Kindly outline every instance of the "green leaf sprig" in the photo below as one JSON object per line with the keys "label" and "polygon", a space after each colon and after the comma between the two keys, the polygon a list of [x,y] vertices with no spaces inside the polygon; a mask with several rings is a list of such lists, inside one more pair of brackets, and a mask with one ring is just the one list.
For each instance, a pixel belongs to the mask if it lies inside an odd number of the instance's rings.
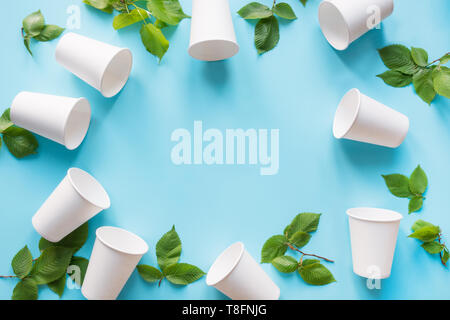
{"label": "green leaf sprig", "polygon": [[410,229],[414,232],[407,237],[418,239],[423,242],[421,246],[425,251],[431,254],[439,254],[441,262],[445,267],[450,257],[449,249],[442,241],[442,235],[440,227],[432,224],[428,222],[421,220],[417,220]]}
{"label": "green leaf sprig", "polygon": [[53,243],[41,238],[39,243],[39,247],[41,254],[37,259],[33,259],[32,255],[27,246],[21,249],[14,257],[11,263],[12,268],[15,275],[11,276],[0,276],[0,278],[15,278],[20,279],[13,291],[12,300],[36,300],[38,297],[38,285],[46,285],[61,298],[65,288],[67,275],[69,266],[78,266],[81,274],[79,278],[73,279],[79,287],[82,285],[89,261],[90,260],[80,257],[74,255],[86,242],[88,235],[88,222],[77,229],[57,243]]}
{"label": "green leaf sprig", "polygon": [[30,54],[33,55],[30,45],[32,39],[42,42],[45,42],[53,40],[59,37],[65,29],[58,26],[54,25],[45,24],[45,20],[40,10],[35,12],[34,12],[23,19],[23,25],[21,30],[24,41],[24,45]]}
{"label": "green leaf sprig", "polygon": [[[305,282],[312,285],[325,285],[336,281],[331,272],[321,263],[319,258],[328,262],[334,262],[334,261],[317,255],[303,252],[300,248],[306,245],[311,239],[311,233],[317,230],[321,214],[311,213],[299,213],[284,230],[283,234],[270,237],[263,246],[261,254],[261,263],[270,263],[279,271],[285,273],[292,273],[297,271]],[[295,258],[285,254],[288,249],[301,253],[299,261]],[[318,258],[318,259],[304,259],[308,256]]]}
{"label": "green leaf sprig", "polygon": [[174,225],[171,230],[162,236],[156,246],[156,252],[157,260],[160,270],[151,266],[142,264],[137,266],[138,273],[145,281],[153,283],[157,281],[159,286],[165,277],[170,282],[177,285],[187,285],[198,280],[206,274],[199,268],[190,264],[178,262],[181,254],[182,246],[181,241],[175,229]]}
{"label": "green leaf sprig", "polygon": [[[286,20],[291,21],[297,19],[297,17],[289,4],[284,2],[276,4],[276,0],[273,0],[272,8],[257,2],[251,2],[240,9],[237,13],[245,20],[258,20],[255,27],[254,41],[258,54],[262,54],[273,49],[278,44],[280,36],[279,33],[279,23],[275,15]],[[301,0],[304,6],[307,0]]]}
{"label": "green leaf sprig", "polygon": [[437,94],[450,99],[450,68],[443,66],[450,61],[450,52],[431,62],[428,62],[428,54],[424,49],[412,47],[411,50],[402,45],[394,44],[378,50],[380,56],[383,62],[390,70],[378,75],[386,84],[395,87],[404,87],[412,83],[416,92],[422,100],[429,104],[432,102]]}
{"label": "green leaf sprig", "polygon": [[[22,158],[29,155],[38,153],[36,151],[39,145],[37,140],[34,135],[30,132],[22,128],[17,127],[11,122],[10,115],[10,110],[8,107],[5,111],[0,118],[0,133],[6,146],[11,153],[17,158]],[[2,143],[0,139],[0,149],[2,145]]]}
{"label": "green leaf sprig", "polygon": [[427,188],[428,184],[428,180],[426,175],[422,168],[418,165],[413,172],[409,178],[407,176],[400,174],[396,174],[382,175],[389,190],[394,196],[402,198],[409,198],[408,213],[410,213],[418,211],[422,208],[425,197],[423,196]]}
{"label": "green leaf sprig", "polygon": [[178,25],[183,19],[191,17],[184,13],[178,0],[87,0],[83,0],[84,3],[95,8],[107,13],[112,14],[115,9],[119,14],[114,17],[113,24],[114,29],[117,30],[124,28],[139,22],[143,22],[140,31],[141,40],[147,51],[161,60],[169,48],[169,42],[161,30],[165,27]]}

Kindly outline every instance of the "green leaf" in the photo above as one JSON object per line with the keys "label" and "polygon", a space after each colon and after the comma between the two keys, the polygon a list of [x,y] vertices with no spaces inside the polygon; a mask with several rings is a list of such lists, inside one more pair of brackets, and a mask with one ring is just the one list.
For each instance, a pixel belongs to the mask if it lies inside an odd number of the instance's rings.
{"label": "green leaf", "polygon": [[391,45],[378,50],[380,56],[382,60],[386,67],[390,69],[397,69],[403,67],[414,67],[415,65],[412,59],[411,53],[409,49],[405,46],[396,44],[397,45]]}
{"label": "green leaf", "polygon": [[112,5],[110,0],[83,0],[83,4],[84,2],[85,4],[93,7],[102,11],[110,14],[112,13],[114,9]]}
{"label": "green leaf", "polygon": [[62,247],[49,247],[42,252],[40,257],[38,258],[33,267],[30,276],[37,284],[47,284],[56,280],[66,273],[67,268],[72,258],[73,250],[68,248]]}
{"label": "green leaf", "polygon": [[411,228],[413,230],[411,231],[416,231],[424,227],[437,227],[432,224],[428,222],[424,221],[420,219],[416,221]]}
{"label": "green leaf", "polygon": [[444,245],[441,244],[435,241],[430,241],[432,242],[426,242],[421,245],[421,247],[425,249],[428,253],[433,254],[437,254],[441,252],[444,248]]}
{"label": "green leaf", "polygon": [[137,0],[109,0],[114,9],[122,13],[126,12],[130,9],[128,9],[129,5],[136,1]]}
{"label": "green leaf", "polygon": [[32,57],[33,55],[33,54],[30,47],[30,41],[31,41],[29,37],[27,36],[25,36],[24,39],[24,44],[27,50],[30,54]]}
{"label": "green leaf", "polygon": [[450,257],[450,255],[449,251],[447,247],[444,247],[444,248],[441,259],[445,266],[448,261]]}
{"label": "green leaf", "polygon": [[424,242],[429,242],[435,240],[438,236],[440,232],[440,228],[436,226],[425,226],[415,231],[407,237],[414,238],[420,240]]}
{"label": "green leaf", "polygon": [[44,29],[45,23],[44,17],[41,12],[40,10],[36,12],[34,12],[26,17],[23,21],[23,28],[27,35],[34,37],[38,35]]}
{"label": "green leaf", "polygon": [[434,89],[433,79],[432,75],[433,73],[432,69],[423,69],[415,74],[414,73],[413,80],[413,84],[416,92],[422,100],[429,104],[432,102],[436,95],[436,91]]}
{"label": "green leaf", "polygon": [[421,209],[423,205],[423,197],[419,196],[415,196],[411,199],[410,200],[408,206],[408,212],[409,214],[413,212],[415,212]]}
{"label": "green leaf", "polygon": [[162,21],[170,25],[176,25],[185,18],[190,18],[190,16],[184,13],[180,4],[178,0],[153,0],[147,2],[147,8],[157,19]]}
{"label": "green leaf", "polygon": [[158,242],[156,246],[156,251],[157,261],[159,266],[164,273],[166,268],[178,262],[181,254],[182,246],[180,238],[175,230],[175,226],[173,226],[171,230],[162,236],[162,237]]}
{"label": "green leaf", "polygon": [[20,158],[33,154],[36,154],[36,150],[38,147],[38,142],[32,133],[22,128],[13,126],[6,129],[3,133],[3,139],[8,149],[15,157]]}
{"label": "green leaf", "polygon": [[408,75],[396,70],[389,70],[381,74],[377,75],[377,77],[381,78],[386,84],[391,86],[394,87],[404,87],[408,85],[412,82],[412,76]]}
{"label": "green leaf", "polygon": [[0,133],[2,133],[7,129],[12,126],[13,126],[13,124],[10,118],[10,108],[9,108],[7,109],[6,109],[0,118]]}
{"label": "green leaf", "polygon": [[446,64],[449,60],[450,62],[450,53],[448,53],[444,55],[440,60],[439,64],[442,65]]}
{"label": "green leaf", "polygon": [[81,287],[84,281],[84,280],[89,262],[89,260],[85,258],[81,257],[73,256],[70,262],[69,267],[72,266],[76,266],[78,267],[80,272],[79,277],[78,276],[74,271],[68,272],[68,273],[70,277],[77,285]]}
{"label": "green leaf", "polygon": [[33,260],[32,255],[30,251],[26,245],[25,247],[20,250],[14,257],[11,263],[14,273],[21,279],[25,278],[31,271],[33,265],[32,260]]}
{"label": "green leaf", "polygon": [[427,187],[428,183],[427,177],[425,173],[419,164],[415,169],[411,175],[409,179],[409,187],[412,193],[417,194],[423,194],[425,191]]}
{"label": "green leaf", "polygon": [[159,281],[164,278],[164,275],[157,269],[151,266],[145,265],[138,265],[137,268],[138,272],[143,279],[148,282],[155,282]]}
{"label": "green leaf", "polygon": [[205,275],[203,271],[196,266],[185,263],[179,263],[170,266],[166,268],[165,273],[166,278],[173,284],[182,285],[186,285],[196,281]]}
{"label": "green leaf", "polygon": [[152,54],[156,56],[161,60],[165,53],[169,47],[169,43],[161,31],[161,30],[154,26],[152,23],[142,25],[140,32],[141,38],[143,43],[147,50]]}
{"label": "green leaf", "polygon": [[286,3],[277,3],[273,9],[273,12],[280,17],[289,20],[293,20],[297,19],[297,17],[294,12],[290,5]]}
{"label": "green leaf", "polygon": [[269,17],[273,14],[269,7],[266,6],[262,4],[255,2],[251,2],[240,9],[237,13],[243,18],[248,20],[251,19],[260,19]]}
{"label": "green leaf", "polygon": [[14,300],[37,300],[38,296],[38,287],[36,283],[32,279],[28,278],[22,280],[15,286],[11,299]]}
{"label": "green leaf", "polygon": [[297,231],[289,238],[289,242],[293,244],[297,247],[300,248],[306,245],[310,240],[311,236],[310,234],[303,231]]}
{"label": "green leaf", "polygon": [[45,25],[44,29],[42,30],[40,34],[34,37],[37,40],[43,42],[50,41],[55,39],[59,37],[65,29],[60,27],[56,25]]}
{"label": "green leaf", "polygon": [[60,278],[54,281],[47,284],[47,285],[51,291],[52,291],[55,293],[61,298],[64,292],[66,284],[66,274],[63,274]]}
{"label": "green leaf", "polygon": [[317,230],[320,219],[321,214],[312,213],[304,212],[306,213],[301,213],[296,216],[292,221],[290,225],[285,228],[284,233],[289,238],[295,233],[299,231],[308,232],[306,233],[314,232]]}
{"label": "green leaf", "polygon": [[336,281],[332,274],[326,267],[316,260],[310,261],[312,259],[305,259],[300,267],[299,265],[298,271],[303,280],[307,283],[313,285],[325,285]]}
{"label": "green leaf", "polygon": [[428,64],[428,53],[424,50],[425,49],[412,47],[411,50],[411,54],[412,58],[416,64],[422,67],[426,67]]}
{"label": "green leaf", "polygon": [[272,260],[272,265],[279,271],[285,273],[291,273],[297,270],[298,266],[298,264],[297,260],[290,256],[279,256]]}
{"label": "green leaf", "polygon": [[39,242],[39,246],[40,252],[50,247],[64,247],[73,249],[73,253],[79,250],[85,243],[88,237],[89,227],[87,222],[86,222],[61,240],[57,243],[53,243],[49,241],[42,237]]}
{"label": "green leaf", "polygon": [[434,90],[440,95],[450,99],[450,68],[444,67],[445,66],[441,66],[437,68],[432,72]]}
{"label": "green leaf", "polygon": [[270,16],[272,17],[265,18],[258,21],[255,28],[255,37],[254,42],[257,49],[258,54],[262,54],[273,49],[277,45],[279,41],[279,27],[278,20],[274,16]]}
{"label": "green leaf", "polygon": [[308,0],[300,0],[300,1],[303,5],[305,7]]}
{"label": "green leaf", "polygon": [[287,241],[286,237],[282,235],[275,235],[268,239],[263,246],[261,254],[261,263],[271,263],[274,258],[284,255],[288,247],[286,243]]}
{"label": "green leaf", "polygon": [[388,175],[382,175],[382,176],[385,181],[386,185],[391,193],[396,196],[399,197],[404,198],[412,196],[412,195],[409,188],[409,178],[401,174],[392,174]]}
{"label": "green leaf", "polygon": [[128,13],[122,13],[114,17],[113,24],[114,29],[117,30],[131,25],[140,21],[142,21],[149,17],[149,16],[146,10],[139,8],[133,10]]}

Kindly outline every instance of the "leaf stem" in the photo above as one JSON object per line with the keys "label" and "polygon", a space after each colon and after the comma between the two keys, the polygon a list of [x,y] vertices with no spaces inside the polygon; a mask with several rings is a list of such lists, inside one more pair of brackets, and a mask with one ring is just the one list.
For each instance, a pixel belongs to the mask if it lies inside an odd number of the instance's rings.
{"label": "leaf stem", "polygon": [[0,278],[5,278],[3,279],[10,278],[18,278],[18,276],[11,275],[9,276],[0,276]]}
{"label": "leaf stem", "polygon": [[441,57],[433,61],[426,66],[429,66],[439,61],[446,56],[450,54],[450,52],[448,52]]}
{"label": "leaf stem", "polygon": [[[310,256],[325,260],[325,261],[329,262],[334,263],[334,260],[329,259],[324,257],[313,254],[306,253],[302,251],[297,248],[294,247],[291,243],[287,243],[288,247],[291,249],[300,253],[304,256]],[[302,258],[303,260],[303,257]]]}

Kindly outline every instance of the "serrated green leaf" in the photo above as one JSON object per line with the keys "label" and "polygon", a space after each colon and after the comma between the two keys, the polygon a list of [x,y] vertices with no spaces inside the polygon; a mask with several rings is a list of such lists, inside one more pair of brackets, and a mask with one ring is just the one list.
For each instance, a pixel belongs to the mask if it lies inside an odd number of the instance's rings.
{"label": "serrated green leaf", "polygon": [[45,21],[43,16],[40,10],[35,12],[34,12],[24,18],[23,23],[23,28],[26,34],[30,36],[30,37],[34,37],[38,35],[43,29],[45,25]]}
{"label": "serrated green leaf", "polygon": [[164,55],[169,47],[169,43],[159,28],[155,27],[152,23],[142,25],[140,32],[142,42],[148,51],[152,54],[156,56],[161,60]]}
{"label": "serrated green leaf", "polygon": [[299,248],[300,248],[306,245],[310,240],[311,236],[310,234],[303,231],[297,231],[289,238],[289,242]]}
{"label": "serrated green leaf", "polygon": [[32,133],[22,128],[11,126],[3,132],[3,140],[9,151],[17,158],[22,158],[31,154],[35,154],[38,147],[38,142]]}
{"label": "serrated green leaf", "polygon": [[[303,280],[307,283],[313,285],[325,285],[336,281],[334,277],[330,271],[326,267],[316,260],[311,259],[305,259],[300,267],[299,265],[298,271]],[[314,260],[310,262],[309,260]]]}
{"label": "serrated green leaf", "polygon": [[157,19],[162,21],[170,25],[177,25],[182,20],[186,18],[190,18],[190,16],[184,13],[180,4],[178,0],[153,0],[147,2],[147,8]]}
{"label": "serrated green leaf", "polygon": [[268,7],[262,4],[255,2],[251,2],[240,9],[237,13],[243,18],[248,20],[253,19],[259,19],[266,18],[272,16],[272,10]]}
{"label": "serrated green leaf", "polygon": [[321,214],[305,212],[299,214],[292,220],[291,224],[286,227],[283,233],[289,238],[296,232],[301,231],[309,233],[314,232],[317,230],[320,220]]}
{"label": "serrated green leaf", "polygon": [[[74,281],[80,288],[82,286],[86,273],[89,262],[89,260],[85,258],[81,257],[73,256],[69,264],[68,271],[69,276],[73,282]],[[78,270],[74,268],[74,266],[78,267],[79,270]],[[79,275],[77,272],[79,271]]]}
{"label": "serrated green leaf", "polygon": [[39,242],[39,246],[40,252],[52,246],[55,247],[64,247],[73,249],[73,253],[77,252],[85,243],[87,241],[89,230],[88,222],[86,222],[61,240],[57,243],[53,243],[49,241],[42,237]]}
{"label": "serrated green leaf", "polygon": [[45,25],[44,29],[40,32],[41,33],[33,38],[37,40],[39,41],[44,42],[45,42],[53,40],[59,37],[65,29],[60,27],[56,25]]}
{"label": "serrated green leaf", "polygon": [[429,104],[433,101],[436,95],[436,91],[434,89],[433,79],[432,74],[433,73],[432,69],[423,69],[413,75],[413,84],[416,92],[423,101]]}
{"label": "serrated green leaf", "polygon": [[413,212],[415,212],[421,209],[423,205],[423,197],[419,196],[415,196],[411,199],[410,200],[408,206],[408,212],[409,214]]}
{"label": "serrated green leaf", "polygon": [[445,266],[448,261],[450,257],[450,255],[449,251],[447,247],[445,247],[443,251],[441,259]]}
{"label": "serrated green leaf", "polygon": [[155,282],[159,281],[164,278],[164,276],[161,272],[161,271],[151,266],[147,265],[138,265],[137,268],[138,272],[143,279],[148,282]]}
{"label": "serrated green leaf", "polygon": [[38,296],[38,287],[36,283],[32,279],[28,278],[26,278],[17,283],[13,291],[12,298],[10,299],[15,300],[37,300]]}
{"label": "serrated green leaf", "polygon": [[30,41],[31,41],[29,37],[27,36],[25,36],[24,39],[24,44],[27,50],[30,54],[32,57],[33,55],[30,45]]}
{"label": "serrated green leaf", "polygon": [[32,259],[33,261],[32,255],[30,251],[26,245],[25,247],[20,250],[14,257],[11,263],[14,273],[21,279],[26,278],[24,277],[28,276],[31,271],[33,264]]}
{"label": "serrated green leaf", "polygon": [[444,67],[445,66],[441,66],[438,68],[434,69],[432,73],[434,90],[440,95],[450,99],[450,68]]}
{"label": "serrated green leaf", "polygon": [[425,249],[428,253],[433,254],[437,254],[441,252],[444,248],[445,247],[441,244],[435,241],[430,241],[432,242],[426,242],[421,245],[421,247]]}
{"label": "serrated green leaf", "polygon": [[390,69],[397,69],[403,67],[412,67],[415,65],[412,59],[411,53],[409,49],[405,46],[396,44],[397,45],[391,45],[378,50],[380,56],[382,60],[386,67]]}
{"label": "serrated green leaf", "polygon": [[401,174],[392,174],[388,175],[382,175],[382,176],[385,181],[385,183],[389,190],[392,194],[398,197],[404,198],[412,196],[412,195],[409,188],[409,178]]}
{"label": "serrated green leaf", "polygon": [[164,272],[166,277],[171,283],[179,285],[186,285],[196,281],[205,275],[203,271],[196,266],[185,263],[177,263],[166,268]]}
{"label": "serrated green leaf", "polygon": [[275,235],[268,239],[263,246],[261,254],[261,263],[271,263],[274,258],[284,255],[288,247],[286,243],[287,241],[286,237],[282,235]]}
{"label": "serrated green leaf", "polygon": [[294,20],[298,18],[297,17],[294,12],[290,5],[287,3],[277,3],[273,9],[273,13],[284,19],[290,20]]}
{"label": "serrated green leaf", "polygon": [[437,227],[432,224],[428,222],[424,221],[420,219],[419,219],[411,226],[412,231],[416,231],[420,229],[420,228],[427,227]]}
{"label": "serrated green leaf", "polygon": [[36,261],[29,276],[38,284],[47,284],[56,280],[66,273],[67,267],[68,267],[72,257],[73,251],[72,249],[63,247],[49,247],[42,252],[40,257]]}
{"label": "serrated green leaf", "polygon": [[270,16],[270,17],[259,20],[255,27],[255,46],[257,50],[258,54],[262,54],[273,49],[277,45],[279,41],[279,25],[278,21],[274,16]]}
{"label": "serrated green leaf", "polygon": [[60,298],[61,298],[64,292],[66,284],[66,274],[63,274],[60,278],[54,281],[47,284],[50,290],[57,294],[59,297]]}
{"label": "serrated green leaf", "polygon": [[429,242],[435,240],[438,236],[440,232],[440,228],[436,226],[426,226],[419,229],[418,229],[408,236],[408,237],[413,238],[420,240],[424,242]]}
{"label": "serrated green leaf", "polygon": [[381,74],[377,75],[377,77],[381,78],[386,84],[391,86],[394,87],[404,87],[412,83],[412,76],[408,75],[396,70],[387,70],[387,71]]}
{"label": "serrated green leaf", "polygon": [[0,118],[0,133],[2,133],[7,129],[12,126],[13,126],[13,124],[10,118],[10,108],[9,108],[7,109],[6,109]]}
{"label": "serrated green leaf", "polygon": [[112,14],[112,13],[114,9],[112,5],[110,0],[83,0],[83,4],[84,2],[85,4],[95,8],[107,13]]}
{"label": "serrated green leaf", "polygon": [[428,65],[428,53],[424,50],[425,49],[412,47],[411,50],[411,55],[415,63],[420,66],[425,67]]}
{"label": "serrated green leaf", "polygon": [[147,11],[141,8],[138,8],[133,10],[128,13],[122,13],[114,17],[113,24],[113,29],[118,30],[149,18]]}
{"label": "serrated green leaf", "polygon": [[411,175],[409,179],[409,186],[412,193],[417,194],[423,194],[425,191],[427,187],[428,183],[427,177],[425,173],[419,164],[415,169]]}
{"label": "serrated green leaf", "polygon": [[158,242],[156,246],[156,251],[157,261],[159,266],[164,273],[166,268],[178,262],[181,254],[182,248],[181,241],[175,229],[174,225],[171,230],[162,236],[162,237]]}
{"label": "serrated green leaf", "polygon": [[285,273],[291,273],[297,270],[298,266],[298,264],[297,260],[290,256],[279,256],[272,260],[272,265],[279,271]]}

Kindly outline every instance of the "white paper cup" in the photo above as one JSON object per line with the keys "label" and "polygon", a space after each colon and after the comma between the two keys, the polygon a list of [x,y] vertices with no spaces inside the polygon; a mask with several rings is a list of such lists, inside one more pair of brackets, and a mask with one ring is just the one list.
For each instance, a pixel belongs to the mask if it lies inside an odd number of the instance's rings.
{"label": "white paper cup", "polygon": [[373,279],[381,279],[388,278],[390,275],[399,227],[400,221],[403,218],[401,214],[390,210],[374,208],[354,208],[346,210],[349,217],[349,222],[351,242],[353,266],[354,273],[362,277]]}
{"label": "white paper cup", "polygon": [[43,237],[52,242],[58,242],[73,231],[89,220],[101,211],[110,207],[110,200],[107,193],[98,181],[85,171],[77,168],[72,168],[68,170],[66,177],[60,183],[32,218],[32,223],[37,232]]}
{"label": "white paper cup", "polygon": [[89,102],[84,98],[73,98],[28,92],[21,92],[13,100],[10,112],[11,121],[18,126],[38,134],[63,145],[70,150],[77,148],[83,140],[88,130],[91,117],[91,110]]}
{"label": "white paper cup", "polygon": [[243,243],[237,242],[226,249],[215,261],[208,272],[206,280],[207,285],[213,286],[233,300],[278,300],[280,295],[280,290],[276,284],[271,280],[261,267],[245,249]]}
{"label": "white paper cup", "polygon": [[340,102],[335,114],[333,129],[334,136],[338,139],[342,138],[394,148],[398,147],[404,140],[408,132],[409,126],[409,119],[403,114],[386,106],[379,102],[363,94],[357,89],[352,89],[345,94]]}
{"label": "white paper cup", "polygon": [[319,22],[323,33],[328,42],[337,50],[344,50],[355,40],[376,26],[384,19],[392,14],[394,6],[393,0],[324,0],[319,6]]}
{"label": "white paper cup", "polygon": [[102,93],[103,96],[108,97],[115,96],[125,86],[132,68],[132,54],[130,50],[126,48],[121,48],[114,46],[73,33],[67,33],[62,37],[57,46],[55,55],[56,61],[78,77]]}
{"label": "white paper cup", "polygon": [[105,226],[97,229],[96,234],[96,240],[92,252],[82,287],[81,291],[85,298],[89,300],[115,300],[136,267],[141,258],[148,250],[148,246],[146,242],[135,234],[120,228]]}
{"label": "white paper cup", "polygon": [[193,58],[206,61],[214,61],[223,60],[232,57],[239,51],[239,47],[237,43],[231,16],[228,0],[193,0],[192,5],[191,33],[190,40],[190,45],[188,51]]}

